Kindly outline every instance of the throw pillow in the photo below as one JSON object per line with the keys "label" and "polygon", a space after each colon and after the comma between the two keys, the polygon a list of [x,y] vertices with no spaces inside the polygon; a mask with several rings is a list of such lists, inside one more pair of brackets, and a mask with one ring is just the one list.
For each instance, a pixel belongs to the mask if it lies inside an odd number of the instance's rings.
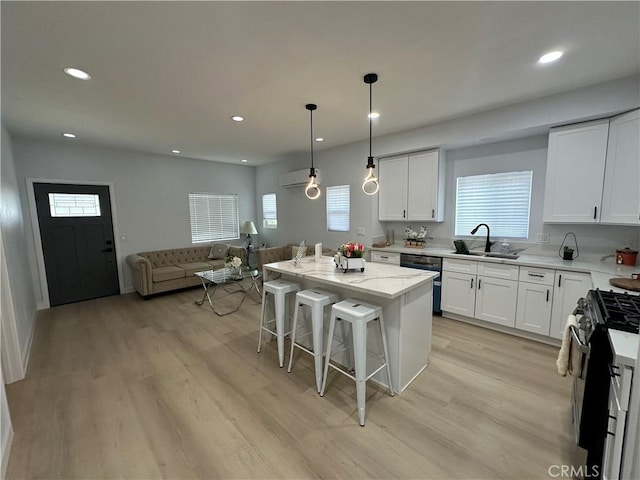
{"label": "throw pillow", "polygon": [[208,257],[210,259],[226,259],[228,252],[228,246],[224,244],[218,243],[213,243]]}

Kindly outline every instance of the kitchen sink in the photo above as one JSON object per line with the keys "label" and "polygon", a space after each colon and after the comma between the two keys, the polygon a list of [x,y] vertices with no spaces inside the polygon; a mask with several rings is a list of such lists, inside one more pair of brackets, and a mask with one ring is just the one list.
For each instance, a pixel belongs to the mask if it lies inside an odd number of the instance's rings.
{"label": "kitchen sink", "polygon": [[452,252],[460,255],[473,256],[478,256],[492,258],[512,259],[514,260],[519,258],[519,255],[516,253],[510,253],[490,252],[486,253],[484,252],[470,251],[466,253],[458,252]]}
{"label": "kitchen sink", "polygon": [[492,252],[488,252],[482,256],[496,258],[511,259],[515,259],[519,258],[519,255],[515,253],[506,253]]}

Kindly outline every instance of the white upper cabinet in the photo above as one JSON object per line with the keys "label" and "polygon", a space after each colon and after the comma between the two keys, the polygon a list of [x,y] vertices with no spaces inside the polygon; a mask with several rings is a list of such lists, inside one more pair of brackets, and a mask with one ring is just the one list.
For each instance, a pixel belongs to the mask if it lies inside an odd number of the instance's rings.
{"label": "white upper cabinet", "polygon": [[444,186],[445,170],[443,153],[437,150],[424,152],[420,152],[388,158],[380,159],[378,167],[380,184],[379,201],[379,221],[444,221]]}
{"label": "white upper cabinet", "polygon": [[611,119],[609,133],[609,138],[604,179],[601,222],[610,224],[633,225],[640,225],[640,110],[636,110]]}
{"label": "white upper cabinet", "polygon": [[551,129],[549,136],[543,221],[551,223],[596,223],[600,221],[603,184],[609,127],[609,119]]}
{"label": "white upper cabinet", "polygon": [[407,190],[408,168],[408,156],[402,156],[383,159],[378,161],[380,189],[378,194],[379,200],[379,220],[400,221],[407,219]]}

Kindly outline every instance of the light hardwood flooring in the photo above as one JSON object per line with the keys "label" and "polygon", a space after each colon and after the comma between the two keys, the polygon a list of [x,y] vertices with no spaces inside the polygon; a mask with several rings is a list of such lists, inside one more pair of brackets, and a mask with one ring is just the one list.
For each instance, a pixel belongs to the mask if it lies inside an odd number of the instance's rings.
{"label": "light hardwood flooring", "polygon": [[248,299],[237,313],[220,318],[212,313],[206,304],[199,308],[193,301],[201,297],[201,290],[193,289],[145,300],[132,293],[53,308],[39,313],[27,378],[6,387],[15,434],[7,475],[7,479],[116,479],[355,478],[400,479],[547,479],[549,466],[571,462],[573,451],[570,414],[570,379],[558,377],[555,371],[556,348],[435,316],[430,365],[403,394],[390,397],[386,391],[371,384],[367,386],[367,418],[365,428],[358,426],[354,382],[334,371],[323,399],[316,394],[311,357],[298,350],[292,374],[278,367],[275,342],[267,343],[259,355],[256,351],[260,306]]}

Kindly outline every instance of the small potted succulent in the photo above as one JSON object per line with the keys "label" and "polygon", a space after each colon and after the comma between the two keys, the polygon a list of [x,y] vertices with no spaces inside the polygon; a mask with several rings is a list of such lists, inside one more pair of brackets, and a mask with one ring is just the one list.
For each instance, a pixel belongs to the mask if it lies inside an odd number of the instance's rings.
{"label": "small potted succulent", "polygon": [[573,260],[574,249],[573,249],[568,246],[564,246],[563,251],[563,260]]}

